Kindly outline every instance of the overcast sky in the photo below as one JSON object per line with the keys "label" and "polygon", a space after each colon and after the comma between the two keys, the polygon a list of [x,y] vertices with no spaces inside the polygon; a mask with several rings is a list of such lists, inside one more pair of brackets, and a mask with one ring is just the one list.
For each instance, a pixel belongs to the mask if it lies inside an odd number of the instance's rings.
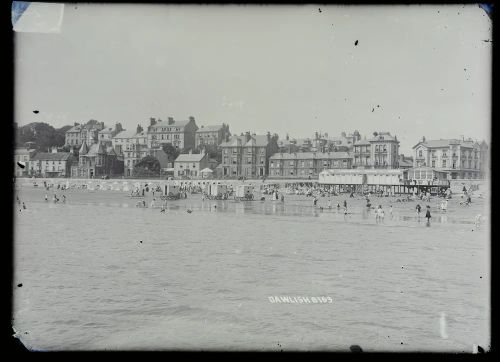
{"label": "overcast sky", "polygon": [[16,57],[15,120],[21,125],[36,121],[46,122],[56,127],[96,119],[110,125],[120,121],[125,128],[135,128],[138,123],[147,126],[151,117],[183,119],[195,116],[198,126],[227,123],[234,134],[249,130],[256,133],[277,132],[283,139],[288,131],[291,137],[312,137],[315,131],[327,132],[333,136],[356,129],[368,137],[375,131],[388,131],[399,136],[402,152],[408,154],[419,139],[470,137],[489,141],[491,104],[491,41],[491,19],[476,5],[460,6],[320,6],[296,6],[104,5],[66,4],[60,34],[15,33]]}

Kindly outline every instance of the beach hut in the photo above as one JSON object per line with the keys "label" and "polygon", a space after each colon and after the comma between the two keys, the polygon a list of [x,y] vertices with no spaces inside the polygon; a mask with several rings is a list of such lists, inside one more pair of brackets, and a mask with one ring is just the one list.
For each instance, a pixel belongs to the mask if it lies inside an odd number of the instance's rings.
{"label": "beach hut", "polygon": [[180,197],[180,187],[176,185],[172,185],[168,184],[163,186],[163,196],[160,198],[165,199],[179,199]]}
{"label": "beach hut", "polygon": [[210,193],[211,198],[216,199],[221,199],[225,196],[224,195],[228,193],[228,189],[227,185],[219,184],[217,183],[211,184]]}
{"label": "beach hut", "polygon": [[129,187],[128,182],[123,182],[122,185],[122,189],[125,193],[126,192],[130,191]]}
{"label": "beach hut", "polygon": [[253,200],[254,198],[253,191],[254,193],[254,187],[251,185],[237,185],[235,191],[235,200]]}

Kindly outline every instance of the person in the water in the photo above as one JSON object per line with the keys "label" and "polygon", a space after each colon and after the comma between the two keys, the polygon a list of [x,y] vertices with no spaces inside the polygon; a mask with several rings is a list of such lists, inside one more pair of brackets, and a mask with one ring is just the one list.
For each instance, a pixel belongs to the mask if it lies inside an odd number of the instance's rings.
{"label": "person in the water", "polygon": [[425,218],[426,216],[428,224],[430,221],[431,216],[432,218],[431,214],[430,207],[428,204],[427,207]]}

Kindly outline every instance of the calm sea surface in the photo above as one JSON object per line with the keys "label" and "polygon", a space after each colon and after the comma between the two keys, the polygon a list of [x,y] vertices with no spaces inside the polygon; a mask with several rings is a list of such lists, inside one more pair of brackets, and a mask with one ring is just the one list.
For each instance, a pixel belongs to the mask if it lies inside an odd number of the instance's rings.
{"label": "calm sea surface", "polygon": [[[365,351],[450,351],[471,353],[474,343],[487,349],[490,342],[490,243],[488,199],[474,199],[471,207],[459,206],[459,195],[450,200],[446,215],[436,209],[437,199],[431,200],[432,218],[429,226],[414,215],[416,202],[394,203],[393,218],[388,214],[389,198],[372,198],[372,205],[381,204],[386,211],[385,222],[377,225],[373,211],[366,213],[364,200],[333,196],[331,209],[327,208],[327,198],[319,198],[324,211],[312,208],[312,198],[286,195],[285,202],[202,201],[199,194],[188,195],[188,199],[168,202],[166,214],[157,209],[135,207],[136,201],[123,192],[71,190],[65,191],[67,202],[55,204],[50,200],[54,192],[21,183],[16,193],[28,209],[20,211],[15,205],[14,306],[14,327],[25,346],[37,350],[172,349],[207,350],[349,350],[349,345],[358,344]],[[301,297],[331,297],[332,303],[271,303],[278,296]],[[349,210],[347,217],[335,206],[346,199]],[[480,213],[488,218],[476,229],[473,218]],[[146,199],[149,206],[153,196],[148,193]],[[63,192],[56,190],[61,201]]]}

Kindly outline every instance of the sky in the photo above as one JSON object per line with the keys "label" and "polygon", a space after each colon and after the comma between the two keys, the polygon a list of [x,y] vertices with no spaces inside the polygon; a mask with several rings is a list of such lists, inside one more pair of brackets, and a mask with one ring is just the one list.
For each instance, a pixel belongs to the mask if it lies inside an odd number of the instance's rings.
{"label": "sky", "polygon": [[299,138],[312,137],[316,131],[335,136],[357,130],[368,139],[374,131],[388,131],[400,140],[400,152],[411,156],[413,147],[424,136],[428,139],[469,137],[489,142],[491,131],[491,41],[491,20],[478,5],[348,6],[280,5],[272,6],[204,5],[66,4],[60,19],[60,33],[14,32],[15,96],[14,119],[20,125],[36,122],[47,122],[56,128],[95,119],[111,126],[120,121],[125,129],[148,125],[150,117],[183,120],[194,117],[198,126],[226,123],[233,134],[248,131],[259,134],[270,133]]}

